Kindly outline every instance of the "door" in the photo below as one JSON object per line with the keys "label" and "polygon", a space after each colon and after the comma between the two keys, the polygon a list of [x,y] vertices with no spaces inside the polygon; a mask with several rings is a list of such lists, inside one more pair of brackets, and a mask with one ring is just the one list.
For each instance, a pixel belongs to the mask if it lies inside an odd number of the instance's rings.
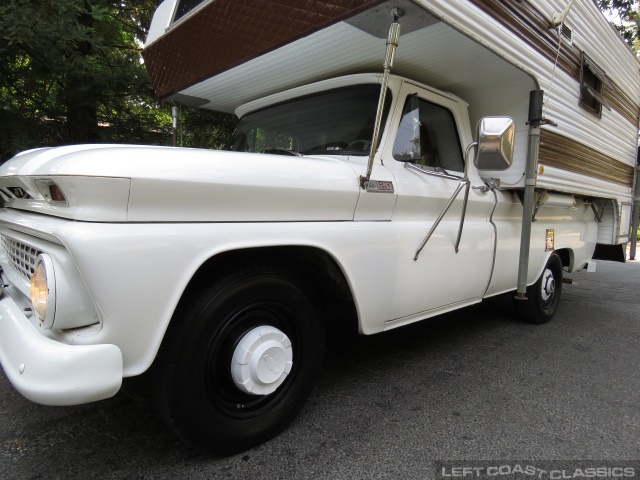
{"label": "door", "polygon": [[[389,320],[398,322],[415,320],[478,301],[486,291],[493,265],[495,233],[489,218],[496,202],[493,193],[470,188],[464,217],[463,228],[457,253],[455,249],[461,223],[467,178],[471,187],[483,185],[473,165],[465,165],[463,146],[471,142],[465,105],[461,101],[406,83],[402,87],[393,120],[396,131],[395,138],[383,152],[383,162],[394,174],[397,187],[397,201],[391,218],[397,232],[397,278]],[[429,232],[450,203],[449,208],[422,249],[419,250]]]}

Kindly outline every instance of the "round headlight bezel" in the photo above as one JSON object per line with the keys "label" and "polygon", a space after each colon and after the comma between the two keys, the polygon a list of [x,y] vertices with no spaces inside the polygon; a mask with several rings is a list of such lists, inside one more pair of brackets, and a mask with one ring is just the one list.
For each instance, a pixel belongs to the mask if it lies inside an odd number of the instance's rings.
{"label": "round headlight bezel", "polygon": [[38,257],[38,262],[31,279],[30,288],[30,295],[34,313],[39,323],[40,327],[48,329],[52,328],[54,322],[56,303],[56,286],[54,265],[52,259],[46,254],[40,254]]}

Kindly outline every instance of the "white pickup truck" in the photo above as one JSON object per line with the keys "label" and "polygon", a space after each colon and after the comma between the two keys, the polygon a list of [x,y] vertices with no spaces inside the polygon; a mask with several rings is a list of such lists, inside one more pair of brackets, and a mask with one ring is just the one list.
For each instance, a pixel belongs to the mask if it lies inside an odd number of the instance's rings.
{"label": "white pickup truck", "polygon": [[[621,92],[612,112],[583,112],[575,91],[570,110],[581,127],[566,137],[544,128],[539,168],[537,163],[539,126],[526,127],[527,94],[536,83],[526,64],[517,66],[483,46],[470,50],[469,30],[458,26],[448,2],[435,2],[407,36],[409,46],[424,35],[450,39],[442,48],[465,45],[458,53],[484,58],[494,68],[458,84],[466,100],[406,77],[369,73],[350,74],[286,89],[240,104],[235,110],[240,120],[226,151],[140,146],[91,145],[36,149],[19,154],[0,167],[0,260],[2,284],[0,295],[0,364],[13,385],[27,398],[46,405],[69,405],[109,398],[119,390],[123,378],[149,373],[156,401],[168,422],[186,442],[206,450],[233,452],[251,447],[282,431],[301,409],[321,367],[326,335],[338,332],[374,334],[480,302],[488,297],[518,290],[518,317],[539,324],[553,317],[560,299],[563,272],[582,268],[590,262],[597,243],[620,245],[628,233],[633,174],[630,156],[635,140]],[[595,149],[593,136],[614,125],[622,141],[611,140],[611,157]],[[340,22],[331,27],[363,39],[356,16],[353,25]],[[237,92],[228,78],[217,86],[229,95],[214,95],[222,104]],[[464,18],[470,28],[491,24],[489,13]],[[257,82],[240,72],[236,80],[273,90],[271,82]],[[491,83],[492,71],[509,80],[508,86]],[[572,171],[572,158],[596,159]],[[225,2],[205,2],[202,12],[221,5]],[[560,71],[559,80],[568,84],[575,80]],[[531,216],[526,211],[527,191],[531,192]],[[475,2],[464,2],[460,9],[476,9]],[[472,102],[473,124],[465,100]],[[158,12],[172,12],[164,2]],[[561,112],[552,102],[549,114]]]}
{"label": "white pickup truck", "polygon": [[[0,302],[0,360],[9,379],[22,394],[39,403],[64,406],[114,396],[124,377],[144,373],[156,359],[165,404],[179,431],[193,443],[236,449],[266,438],[289,421],[301,407],[320,368],[324,338],[332,313],[353,310],[354,324],[361,334],[372,334],[478,302],[483,298],[515,290],[522,204],[516,193],[490,189],[463,155],[473,138],[463,100],[400,78],[390,78],[381,161],[364,191],[358,178],[365,174],[380,86],[380,74],[352,76],[314,84],[249,104],[240,111],[241,119],[228,151],[104,145],[39,149],[20,154],[0,168],[0,192],[6,203],[0,212],[2,295]],[[591,259],[598,228],[591,208],[578,197],[555,195],[537,211],[531,242],[530,294],[534,301],[531,319],[544,322],[555,313],[561,289],[562,269],[580,268]],[[423,248],[422,243],[465,177],[471,183],[463,218],[464,191],[459,193]]]}

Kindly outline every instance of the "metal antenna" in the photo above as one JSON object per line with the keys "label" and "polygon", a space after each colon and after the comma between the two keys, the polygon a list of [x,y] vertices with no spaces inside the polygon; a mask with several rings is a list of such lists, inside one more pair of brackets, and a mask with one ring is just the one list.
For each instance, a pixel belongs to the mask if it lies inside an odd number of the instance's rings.
{"label": "metal antenna", "polygon": [[378,105],[372,142],[370,150],[366,176],[360,176],[360,185],[363,190],[370,179],[373,166],[374,158],[378,148],[379,139],[383,113],[387,90],[389,77],[393,64],[396,47],[398,46],[400,34],[400,25],[397,20],[403,15],[403,11],[397,8],[392,8],[391,13],[393,20],[390,26],[386,46],[387,46],[385,59],[383,67],[384,69],[382,84]]}

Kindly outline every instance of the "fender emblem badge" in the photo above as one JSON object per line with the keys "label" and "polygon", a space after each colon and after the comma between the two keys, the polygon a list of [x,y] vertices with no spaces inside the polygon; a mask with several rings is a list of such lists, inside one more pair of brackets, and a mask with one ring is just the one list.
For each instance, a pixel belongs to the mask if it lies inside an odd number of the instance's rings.
{"label": "fender emblem badge", "polygon": [[394,194],[394,187],[392,181],[383,181],[369,180],[366,184],[366,191],[373,193],[387,193]]}

